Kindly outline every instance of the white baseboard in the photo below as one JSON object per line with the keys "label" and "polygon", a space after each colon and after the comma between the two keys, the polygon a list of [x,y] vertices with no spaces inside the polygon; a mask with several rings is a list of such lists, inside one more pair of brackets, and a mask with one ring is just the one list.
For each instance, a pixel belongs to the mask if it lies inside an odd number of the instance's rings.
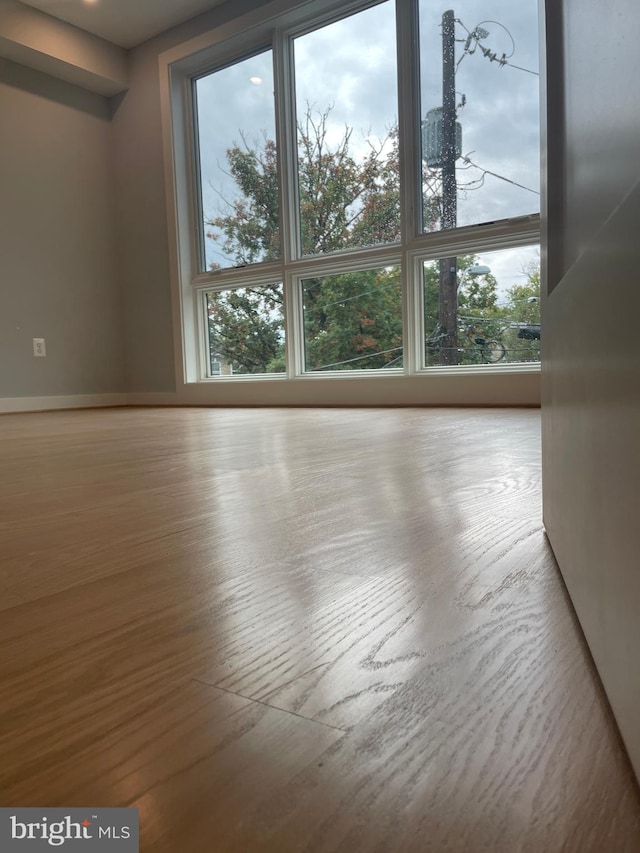
{"label": "white baseboard", "polygon": [[13,413],[83,408],[127,406],[127,394],[110,393],[110,394],[66,395],[54,396],[0,398],[0,413]]}
{"label": "white baseboard", "polygon": [[129,406],[170,406],[181,405],[182,401],[175,392],[131,392],[126,395],[126,404]]}

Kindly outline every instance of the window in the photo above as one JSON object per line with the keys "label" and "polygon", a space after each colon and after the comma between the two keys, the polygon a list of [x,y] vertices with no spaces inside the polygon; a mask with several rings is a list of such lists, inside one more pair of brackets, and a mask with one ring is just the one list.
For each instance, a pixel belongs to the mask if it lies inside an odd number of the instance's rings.
{"label": "window", "polygon": [[261,262],[280,257],[277,157],[275,142],[275,114],[273,92],[273,53],[269,50],[213,72],[195,80],[194,93],[198,129],[200,216],[200,228],[203,268],[209,270]]}
{"label": "window", "polygon": [[429,231],[501,220],[539,212],[539,100],[537,18],[536,4],[530,1],[496,0],[480,3],[475,0],[457,0],[454,11],[432,0],[419,0],[422,173],[423,230]]}
{"label": "window", "polygon": [[[540,278],[539,246],[477,253],[423,262],[425,335],[425,365],[460,365],[534,363],[540,362]],[[446,331],[446,308],[441,297],[443,279],[447,284],[452,279],[455,290],[450,307],[454,308],[455,324],[450,335]]]}
{"label": "window", "polygon": [[[283,306],[283,290],[281,282],[267,285],[220,290],[206,293],[206,306],[208,326],[208,342],[211,366],[211,376],[246,374],[272,374],[285,373],[285,340]],[[218,369],[213,368],[218,363]]]}
{"label": "window", "polygon": [[302,279],[301,283],[303,300],[305,367],[307,371],[366,370],[400,368],[403,362],[402,309],[402,298],[399,266],[392,266],[377,269],[359,270],[347,273]]}
{"label": "window", "polygon": [[275,379],[418,375],[432,371],[521,370],[539,361],[539,160],[537,42],[537,1],[458,0],[454,12],[435,0],[385,0],[375,3],[314,1],[301,5],[281,0],[278,13],[255,12],[251,26],[171,64],[174,136],[179,141],[178,115],[191,125],[182,166],[176,161],[176,180],[192,187],[178,196],[185,371],[192,380]]}
{"label": "window", "polygon": [[397,126],[397,78],[395,64],[395,8],[390,0],[294,39],[298,178],[298,210],[302,254],[320,254],[350,247],[363,247],[395,242],[400,238]]}

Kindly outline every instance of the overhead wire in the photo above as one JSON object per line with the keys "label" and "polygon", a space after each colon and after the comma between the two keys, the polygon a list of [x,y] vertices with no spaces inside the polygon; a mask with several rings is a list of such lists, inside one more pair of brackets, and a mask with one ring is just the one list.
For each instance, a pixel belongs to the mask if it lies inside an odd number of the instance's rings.
{"label": "overhead wire", "polygon": [[[508,66],[536,76],[539,76],[539,72],[515,64],[509,61],[514,54],[516,49],[515,40],[510,30],[503,24],[492,19],[485,19],[475,26],[473,30],[469,30],[461,19],[456,18],[456,22],[460,24],[467,33],[468,37],[465,41],[465,50],[456,65],[456,70],[465,56],[474,54],[476,48],[470,49],[470,43],[473,38],[476,43],[476,47],[479,47],[484,57],[489,59],[492,62],[497,61],[501,67]],[[494,24],[502,28],[510,38],[512,46],[511,52],[507,55],[504,51],[500,58],[497,54],[481,44],[481,40],[477,33],[478,29],[485,23]]]}
{"label": "overhead wire", "polygon": [[481,171],[485,175],[490,175],[534,194],[541,195],[540,191],[533,189],[522,184],[490,170],[484,168],[470,160],[468,157],[463,157],[464,161]]}
{"label": "overhead wire", "polygon": [[[502,56],[506,59],[510,58],[514,55],[516,48],[515,40],[513,36],[509,29],[503,24],[497,21],[490,19],[486,19],[477,24],[473,31],[474,33],[485,23],[495,24],[500,27],[506,32],[510,39],[512,44],[512,48],[511,53],[507,56],[504,52]],[[479,43],[479,40],[476,35],[476,39]]]}
{"label": "overhead wire", "polygon": [[373,357],[379,355],[387,354],[398,351],[403,349],[403,346],[399,346],[388,350],[373,352],[375,353],[370,353],[357,357],[333,363],[328,364],[313,368],[313,371],[325,370],[329,368],[351,363]]}

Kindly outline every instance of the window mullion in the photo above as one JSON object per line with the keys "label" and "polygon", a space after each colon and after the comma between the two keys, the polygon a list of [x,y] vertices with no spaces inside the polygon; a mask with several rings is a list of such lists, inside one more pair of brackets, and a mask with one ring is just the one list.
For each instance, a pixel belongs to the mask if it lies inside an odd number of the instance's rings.
{"label": "window mullion", "polygon": [[285,310],[285,341],[287,377],[292,378],[300,373],[303,361],[302,344],[302,314],[297,282],[288,271],[289,264],[300,257],[300,230],[298,226],[297,153],[295,98],[295,82],[292,39],[279,29],[275,34],[273,44],[276,116],[276,132],[279,166],[279,186],[281,251]]}
{"label": "window mullion", "polygon": [[297,148],[295,102],[295,83],[293,63],[293,47],[291,39],[281,29],[275,33],[273,45],[275,89],[276,130],[279,166],[279,183],[280,221],[282,245],[282,258],[284,265],[300,257],[297,193]]}
{"label": "window mullion", "polygon": [[[420,100],[418,32],[418,13],[417,0],[396,0],[399,158],[401,232],[403,246],[407,247],[421,228],[421,204],[420,193],[421,181],[419,128],[420,124]],[[422,307],[422,292],[416,272],[417,266],[404,251],[402,265],[403,305],[404,370],[406,374],[411,374],[421,367],[420,352],[417,345]]]}
{"label": "window mullion", "polygon": [[201,333],[197,334],[198,342],[198,371],[200,380],[210,378],[210,367],[211,358],[209,348],[209,334],[207,304],[206,293],[203,291],[198,291],[195,295],[196,322],[197,330]]}

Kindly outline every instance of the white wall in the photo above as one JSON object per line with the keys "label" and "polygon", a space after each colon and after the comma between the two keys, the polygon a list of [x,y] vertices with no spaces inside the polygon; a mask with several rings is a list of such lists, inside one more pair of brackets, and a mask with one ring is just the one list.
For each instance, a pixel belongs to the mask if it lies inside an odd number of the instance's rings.
{"label": "white wall", "polygon": [[[0,58],[0,398],[110,394],[125,390],[122,306],[113,221],[113,186],[111,172],[111,133],[109,104],[105,98]],[[47,358],[33,358],[32,337],[46,338]]]}
{"label": "white wall", "polygon": [[635,769],[640,778],[640,560],[638,544],[638,492],[640,485],[640,254],[637,229],[640,222],[640,52],[640,8],[635,0],[618,0],[614,7],[597,0],[547,0],[549,107],[548,127],[549,183],[547,214],[549,269],[546,278],[548,294],[543,300],[543,458],[545,526]]}

